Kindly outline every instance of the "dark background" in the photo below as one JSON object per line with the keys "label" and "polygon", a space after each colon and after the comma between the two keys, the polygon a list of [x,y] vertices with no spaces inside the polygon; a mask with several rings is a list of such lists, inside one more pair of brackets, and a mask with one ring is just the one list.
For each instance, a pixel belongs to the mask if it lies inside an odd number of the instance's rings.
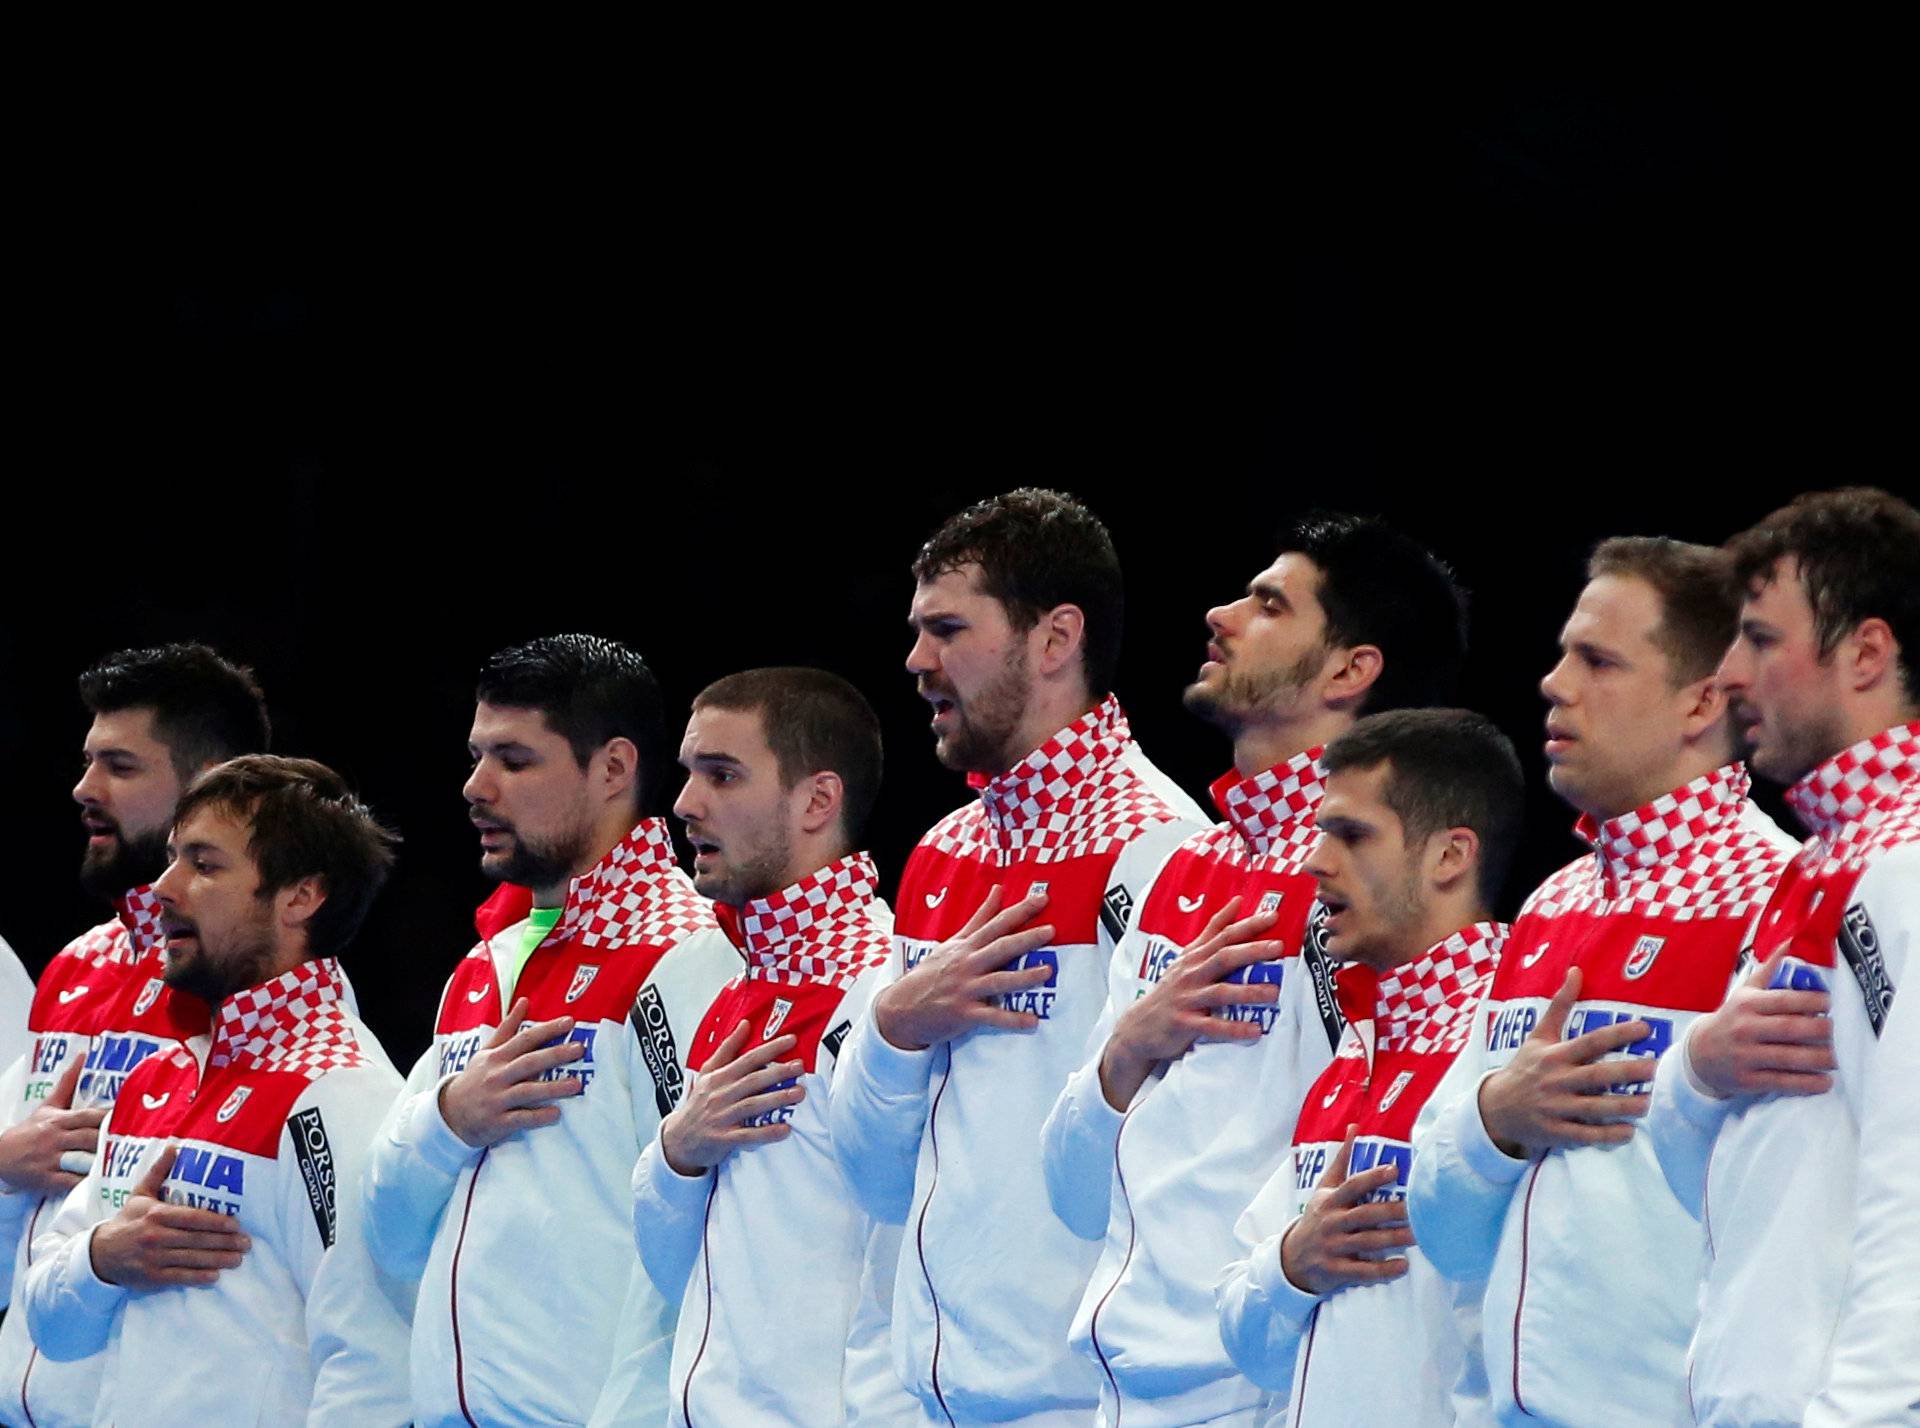
{"label": "dark background", "polygon": [[1282,518],[1313,503],[1381,512],[1432,543],[1476,593],[1467,698],[1513,734],[1534,779],[1529,838],[1507,902],[1573,853],[1568,813],[1539,787],[1540,678],[1595,540],[1622,532],[1718,540],[1800,490],[1863,480],[1910,490],[1911,450],[1890,461],[1897,318],[1885,129],[1843,77],[1823,86],[1694,79],[1634,86],[1498,85],[1290,109],[1232,134],[1101,117],[1040,132],[943,130],[859,153],[772,125],[712,164],[572,157],[404,159],[321,200],[273,164],[226,182],[231,224],[163,186],[145,208],[85,191],[46,217],[16,288],[17,414],[36,438],[13,467],[0,646],[0,740],[9,777],[3,931],[33,970],[98,913],[77,892],[78,670],[108,649],[195,636],[256,667],[273,705],[277,748],[339,765],[407,839],[400,868],[349,960],[365,1013],[403,1066],[424,1044],[435,998],[485,891],[459,795],[474,670],[491,649],[541,633],[584,628],[629,640],[653,662],[677,710],[711,677],[760,663],[818,663],[854,678],[886,721],[890,769],[871,841],[889,883],[916,837],[966,791],[937,766],[903,660],[911,554],[941,518],[972,498],[1027,482],[1074,489],[1109,521],[1127,569],[1130,622],[1118,689],[1151,756],[1198,796],[1228,760],[1224,740],[1181,713],[1177,695],[1202,658],[1202,614],[1267,563]]}

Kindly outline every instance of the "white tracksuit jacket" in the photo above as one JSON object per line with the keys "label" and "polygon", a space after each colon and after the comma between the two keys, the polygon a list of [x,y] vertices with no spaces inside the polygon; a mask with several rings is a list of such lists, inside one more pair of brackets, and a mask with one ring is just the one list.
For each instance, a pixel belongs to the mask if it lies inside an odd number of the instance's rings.
{"label": "white tracksuit jacket", "polygon": [[1400,1253],[1410,1267],[1397,1281],[1347,1286],[1325,1296],[1294,1287],[1282,1271],[1281,1241],[1309,1202],[1352,1126],[1357,1128],[1348,1175],[1392,1164],[1398,1178],[1370,1198],[1382,1202],[1403,1202],[1418,1130],[1436,1109],[1431,1095],[1474,1028],[1474,1017],[1499,958],[1507,928],[1482,922],[1457,932],[1414,961],[1383,975],[1355,963],[1338,972],[1338,995],[1349,1022],[1336,1056],[1306,1094],[1295,1130],[1292,1159],[1269,1182],[1235,1227],[1248,1256],[1228,1267],[1216,1291],[1221,1336],[1231,1358],[1256,1384],[1290,1393],[1283,1412],[1272,1421],[1287,1428],[1446,1428],[1487,1423],[1486,1384],[1479,1360],[1479,1285],[1455,1285],[1438,1274],[1417,1245]]}
{"label": "white tracksuit jacket", "polygon": [[[731,1428],[760,1424],[842,1425],[846,1418],[849,1334],[858,1305],[872,1223],[854,1200],[832,1148],[827,1110],[837,1054],[878,987],[890,946],[891,919],[875,896],[877,875],[869,856],[856,853],[779,892],[747,903],[733,920],[748,968],[715,999],[693,1041],[688,1087],[696,1085],[711,1051],[744,1020],[753,1028],[747,1049],[782,1035],[795,1034],[804,1100],[767,1118],[785,1121],[791,1133],[779,1142],[742,1148],[704,1174],[683,1177],[668,1165],[657,1136],[634,1168],[634,1228],[641,1259],[664,1297],[680,1304],[671,1371],[670,1424]],[[893,1379],[899,1420],[918,1421],[917,1406]]]}
{"label": "white tracksuit jacket", "polygon": [[1791,850],[1786,836],[1748,801],[1745,768],[1733,763],[1597,827],[1584,818],[1578,828],[1596,850],[1556,873],[1529,898],[1514,926],[1472,1037],[1434,1098],[1441,1109],[1418,1143],[1407,1197],[1412,1227],[1431,1264],[1453,1280],[1487,1279],[1481,1338],[1493,1410],[1498,1422],[1575,1425],[1670,1424],[1686,1421],[1684,1353],[1694,1322],[1704,1244],[1699,1229],[1668,1189],[1646,1134],[1619,1145],[1556,1150],[1531,1160],[1511,1159],[1492,1144],[1478,1113],[1479,1082],[1511,1060],[1574,965],[1582,968],[1582,991],[1563,1032],[1567,1039],[1620,1022],[1645,1019],[1652,1032],[1622,1056],[1661,1056],[1697,1017],[1720,1003],[1745,934]]}
{"label": "white tracksuit jacket", "polygon": [[[659,1422],[666,1410],[666,1372],[673,1312],[640,1273],[630,1228],[632,1164],[679,1096],[691,1034],[712,998],[740,968],[739,956],[676,863],[664,821],[649,818],[570,887],[561,916],[503,999],[492,938],[509,947],[531,903],[527,889],[504,885],[480,911],[481,942],[458,964],[443,995],[433,1039],[376,1139],[365,1176],[369,1237],[384,1262],[422,1277],[412,1333],[413,1411],[419,1428],[458,1424],[556,1428],[587,1423],[616,1360],[634,1371],[617,1381],[625,1401],[598,1410],[622,1422]],[[555,1072],[587,1079],[555,1125],[513,1134],[485,1151],[466,1145],[446,1126],[438,1091],[490,1037],[513,999],[527,997],[532,1021],[571,1016],[587,1056]]]}
{"label": "white tracksuit jacket", "polygon": [[[7,1125],[18,1124],[42,1104],[74,1058],[84,1061],[73,1099],[74,1108],[110,1107],[131,1071],[156,1054],[171,1051],[208,1029],[208,1011],[198,999],[166,989],[161,979],[160,907],[150,888],[140,886],[117,901],[117,917],[89,930],[63,948],[42,973],[29,1014],[30,1049],[0,1079],[0,1099]],[[15,1312],[0,1325],[0,1423],[47,1428],[82,1428],[92,1422],[103,1358],[95,1354],[64,1362],[51,1362],[32,1344],[24,1312]],[[64,1197],[44,1197],[0,1189],[0,1249],[11,1264],[11,1300],[21,1303],[35,1239],[51,1225]]]}
{"label": "white tracksuit jacket", "polygon": [[1786,949],[1774,985],[1831,992],[1836,1088],[1825,1095],[1720,1101],[1702,1094],[1687,1075],[1684,1051],[1662,1063],[1647,1128],[1676,1194],[1705,1221],[1709,1257],[1690,1369],[1691,1406],[1700,1424],[1849,1428],[1920,1423],[1920,1034],[1912,991],[1896,1002],[1895,991],[1920,955],[1920,724],[1909,723],[1851,747],[1811,772],[1788,792],[1789,802],[1814,834],[1782,879],[1759,922],[1743,971]]}
{"label": "white tracksuit jacket", "polygon": [[[1315,881],[1303,869],[1317,835],[1314,819],[1323,793],[1315,749],[1245,779],[1230,774],[1215,782],[1212,795],[1228,821],[1188,838],[1159,869],[1110,968],[1108,1004],[1044,1129],[1045,1170],[1051,1205],[1078,1238],[1100,1242],[1099,1257],[1072,1318],[1069,1340],[1098,1374],[1104,1423],[1145,1427],[1253,1420],[1269,1395],[1234,1368],[1220,1339],[1213,1293],[1223,1267],[1245,1252],[1234,1236],[1235,1221],[1288,1157],[1294,1121],[1306,1088],[1331,1059],[1342,1023],[1325,963],[1313,940],[1319,917]],[[1107,1103],[1099,1083],[1099,1059],[1117,1016],[1149,989],[1227,901],[1238,895],[1242,917],[1272,906],[1280,955],[1236,975],[1238,980],[1280,985],[1278,1006],[1247,1006],[1230,1013],[1262,1025],[1260,1041],[1201,1043],[1145,1082],[1124,1117]]]}
{"label": "white tracksuit jacket", "polygon": [[[145,1061],[131,1074],[104,1125],[95,1166],[38,1239],[21,1306],[37,1346],[53,1361],[104,1354],[104,1373],[92,1421],[103,1428],[193,1428],[206,1423],[343,1424],[379,1428],[407,1423],[405,1335],[412,1285],[377,1272],[367,1249],[352,1188],[380,1118],[400,1087],[400,1078],[371,1034],[347,1011],[337,963],[325,957],[227,999],[210,1036]],[[252,1243],[241,1264],[211,1284],[132,1292],[97,1279],[90,1258],[93,1229],[115,1211],[170,1142],[180,1148],[164,1188],[167,1200],[233,1214]]]}
{"label": "white tracksuit jacket", "polygon": [[1098,1371],[1066,1346],[1067,1328],[1096,1254],[1050,1211],[1040,1161],[1040,1128],[1106,1004],[1108,965],[1148,874],[1199,821],[1194,804],[1145,759],[1111,697],[983,788],[980,799],[937,824],[908,860],[896,903],[891,978],[961,930],[994,885],[1014,904],[1043,882],[1051,899],[1038,918],[1056,929],[1056,941],[1016,964],[1051,968],[1048,985],[1007,999],[1007,1006],[1042,1018],[1031,1033],[981,1029],[925,1052],[900,1051],[876,1034],[870,1014],[855,1026],[836,1077],[831,1106],[832,1139],[854,1189],[875,1219],[906,1223],[892,1310],[896,1370],[933,1423],[1085,1424],[1099,1394]]}

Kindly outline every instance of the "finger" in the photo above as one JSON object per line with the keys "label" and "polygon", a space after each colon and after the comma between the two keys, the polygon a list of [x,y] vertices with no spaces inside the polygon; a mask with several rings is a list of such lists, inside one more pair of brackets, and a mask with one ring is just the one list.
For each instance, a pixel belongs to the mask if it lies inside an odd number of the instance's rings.
{"label": "finger", "polygon": [[556,1124],[562,1116],[562,1107],[557,1104],[548,1104],[503,1110],[495,1119],[495,1123],[502,1128],[502,1136],[520,1131],[545,1127]]}
{"label": "finger", "polygon": [[572,1017],[561,1017],[526,1025],[499,1046],[504,1059],[515,1059],[532,1050],[544,1047],[568,1037],[574,1029],[575,1023]]}
{"label": "finger", "polygon": [[977,946],[991,943],[1016,932],[1023,927],[1045,907],[1048,897],[1046,893],[1028,893],[1026,898],[1002,911],[987,921],[971,935],[969,940]]}
{"label": "finger", "polygon": [[177,1146],[169,1142],[154,1159],[132,1193],[157,1199],[161,1198],[164,1183],[173,1165],[177,1152]]}
{"label": "finger", "polygon": [[1403,1200],[1375,1200],[1341,1209],[1330,1197],[1327,1203],[1329,1222],[1342,1233],[1369,1231],[1403,1230],[1408,1227],[1407,1213]]}
{"label": "finger", "polygon": [[1316,1187],[1331,1192],[1348,1179],[1352,1148],[1357,1135],[1357,1124],[1349,1124],[1339,1149]]}
{"label": "finger", "polygon": [[61,1132],[56,1138],[56,1144],[63,1152],[67,1151],[92,1152],[97,1146],[99,1138],[97,1129],[91,1128],[78,1127]]}
{"label": "finger", "polygon": [[1821,1073],[1837,1069],[1837,1060],[1830,1045],[1787,1045],[1765,1044],[1756,1048],[1752,1059],[1743,1074],[1782,1072],[1789,1073]]}
{"label": "finger", "polygon": [[773,1122],[765,1125],[735,1127],[721,1132],[714,1138],[730,1146],[737,1147],[768,1143],[785,1139],[792,1131],[791,1125],[784,1122]]}
{"label": "finger", "polygon": [[1235,894],[1209,918],[1198,938],[1189,946],[1188,951],[1198,953],[1205,949],[1230,926],[1241,903],[1241,897]]}
{"label": "finger", "polygon": [[87,1110],[63,1112],[57,1119],[58,1126],[63,1130],[76,1129],[95,1131],[104,1120],[106,1113],[105,1107]]}
{"label": "finger", "polygon": [[[1758,1014],[1751,1024],[1751,1035],[1754,1040],[1766,1043],[1832,1043],[1833,1025],[1830,1017],[1815,1009],[1802,1011],[1782,1006],[1762,1006],[1757,996],[1746,1009]],[[1767,998],[1815,996],[1825,1000],[1825,994],[1765,993]],[[1749,1030],[1743,1022],[1740,1031],[1743,1035]]]}
{"label": "finger", "polygon": [[514,1001],[503,1019],[481,1049],[492,1049],[503,1045],[518,1033],[529,1011],[530,1004],[527,998],[521,997]]}
{"label": "finger", "polygon": [[220,1270],[238,1268],[244,1261],[244,1253],[238,1251],[180,1250],[161,1251],[150,1264],[150,1269]]}
{"label": "finger", "polygon": [[1588,1096],[1609,1091],[1616,1087],[1637,1085],[1649,1082],[1654,1078],[1658,1063],[1653,1057],[1643,1057],[1624,1060],[1599,1061],[1573,1068],[1566,1073],[1565,1086]]}
{"label": "finger", "polygon": [[1180,1025],[1191,1030],[1194,1041],[1207,1043],[1256,1042],[1263,1038],[1263,1029],[1257,1021],[1245,1021],[1212,1014],[1190,1013],[1180,1017]]}
{"label": "finger", "polygon": [[1191,999],[1194,1005],[1210,1008],[1217,1008],[1241,1005],[1275,1005],[1279,999],[1280,986],[1273,983],[1254,983],[1214,982],[1195,992]]}
{"label": "finger", "polygon": [[1625,1144],[1633,1139],[1634,1127],[1630,1124],[1613,1123],[1595,1124],[1567,1120],[1548,1123],[1538,1140],[1541,1146],[1551,1148]]}
{"label": "finger", "polygon": [[706,1074],[710,1075],[731,1064],[745,1046],[750,1032],[749,1022],[743,1017],[720,1043],[708,1058],[704,1070]]}
{"label": "finger", "polygon": [[1571,967],[1561,987],[1548,1004],[1540,1023],[1528,1039],[1557,1043],[1562,1040],[1566,1022],[1578,997],[1582,979],[1579,967]]}
{"label": "finger", "polygon": [[798,1062],[776,1062],[770,1065],[764,1066],[724,1088],[725,1095],[729,1100],[756,1095],[797,1077],[805,1068]]}
{"label": "finger", "polygon": [[1342,1174],[1341,1179],[1333,1183],[1328,1203],[1337,1206],[1355,1206],[1380,1189],[1397,1181],[1398,1167],[1392,1164],[1376,1166],[1353,1176],[1345,1173],[1350,1163],[1350,1154],[1354,1136],[1352,1130],[1343,1144],[1343,1159],[1339,1164]]}
{"label": "finger", "polygon": [[1032,990],[1045,985],[1054,975],[1054,969],[1043,964],[1020,969],[982,974],[972,981],[969,988],[969,995],[975,998],[995,997]]}
{"label": "finger", "polygon": [[42,1105],[57,1110],[70,1109],[84,1059],[76,1056],[69,1059],[68,1065],[56,1082]]}
{"label": "finger", "polygon": [[1363,1230],[1341,1234],[1337,1245],[1342,1253],[1355,1257],[1370,1256],[1381,1252],[1407,1248],[1415,1243],[1411,1229],[1403,1226]]}
{"label": "finger", "polygon": [[1222,946],[1208,957],[1206,965],[1216,978],[1261,962],[1273,960],[1283,953],[1282,943],[1272,940],[1236,941]]}
{"label": "finger", "polygon": [[1771,1071],[1753,1073],[1739,1078],[1738,1090],[1744,1093],[1801,1096],[1822,1094],[1831,1090],[1834,1084],[1834,1076],[1822,1074]]}
{"label": "finger", "polygon": [[210,1285],[217,1281],[220,1270],[162,1269],[157,1268],[142,1272],[142,1283],[151,1287]]}
{"label": "finger", "polygon": [[1327,1271],[1346,1283],[1374,1283],[1391,1281],[1407,1273],[1409,1261],[1403,1258],[1376,1261],[1361,1259],[1338,1259],[1328,1262]]}
{"label": "finger", "polygon": [[996,883],[990,890],[963,927],[959,936],[963,940],[973,937],[995,914],[1000,906],[1002,898],[1002,887]]}
{"label": "finger", "polygon": [[1748,986],[1760,989],[1769,988],[1778,972],[1787,953],[1788,944],[1784,944],[1758,966],[1747,982]]}
{"label": "finger", "polygon": [[1018,957],[1047,945],[1054,938],[1055,930],[1051,924],[1043,924],[1021,931],[1009,932],[999,936],[969,954],[971,970],[985,971],[1004,967]]}
{"label": "finger", "polygon": [[160,1256],[190,1253],[244,1255],[251,1247],[251,1239],[242,1234],[186,1231],[169,1229],[150,1246],[150,1253]]}
{"label": "finger", "polygon": [[47,1174],[46,1183],[62,1192],[69,1191],[84,1180],[85,1170],[75,1174],[67,1164],[67,1158],[63,1155],[59,1172]]}
{"label": "finger", "polygon": [[581,1043],[566,1041],[555,1045],[541,1046],[513,1057],[500,1068],[502,1084],[510,1085],[539,1078],[556,1069],[582,1059],[587,1049]]}
{"label": "finger", "polygon": [[1013,1031],[1033,1031],[1039,1026],[1040,1018],[1035,1014],[1010,1011],[988,1002],[968,1003],[961,1011],[961,1015],[974,1026]]}
{"label": "finger", "polygon": [[212,1235],[246,1240],[238,1221],[233,1216],[203,1208],[163,1203],[150,1211],[146,1219],[154,1227],[171,1235]]}
{"label": "finger", "polygon": [[1651,1035],[1651,1028],[1646,1021],[1637,1020],[1603,1027],[1560,1043],[1557,1051],[1560,1059],[1577,1065],[1589,1063],[1643,1041]]}
{"label": "finger", "polygon": [[741,1080],[769,1066],[797,1046],[797,1035],[785,1034],[761,1045],[737,1058],[728,1069],[728,1075],[718,1083],[725,1086],[728,1082]]}
{"label": "finger", "polygon": [[736,1125],[755,1120],[783,1107],[795,1105],[804,1099],[804,1088],[796,1085],[767,1093],[749,1097],[728,1108],[727,1114],[730,1122]]}
{"label": "finger", "polygon": [[1590,1125],[1600,1125],[1645,1116],[1650,1105],[1650,1096],[1646,1094],[1605,1093],[1573,1096],[1549,1102],[1548,1114],[1566,1121]]}
{"label": "finger", "polygon": [[533,1080],[520,1082],[504,1088],[500,1102],[502,1108],[511,1110],[546,1105],[576,1096],[584,1089],[585,1082],[580,1076],[562,1075],[549,1080]]}

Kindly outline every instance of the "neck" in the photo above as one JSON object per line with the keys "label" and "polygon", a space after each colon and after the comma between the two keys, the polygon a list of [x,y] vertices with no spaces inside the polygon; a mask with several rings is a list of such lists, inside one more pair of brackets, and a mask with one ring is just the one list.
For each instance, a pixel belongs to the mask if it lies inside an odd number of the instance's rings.
{"label": "neck", "polygon": [[1667,765],[1648,771],[1619,807],[1581,809],[1599,822],[1604,822],[1642,807],[1660,797],[1710,774],[1734,761],[1736,755],[1730,744],[1722,737],[1705,743],[1689,747]]}
{"label": "neck", "polygon": [[1343,711],[1322,709],[1312,717],[1275,723],[1247,724],[1234,735],[1234,769],[1243,777],[1249,777],[1316,748],[1324,747],[1353,725],[1354,717]]}
{"label": "neck", "polygon": [[1894,694],[1889,697],[1867,699],[1841,711],[1840,736],[1843,742],[1829,754],[1829,758],[1858,743],[1876,736],[1891,728],[1904,726],[1920,719],[1920,706]]}
{"label": "neck", "polygon": [[766,897],[793,886],[832,864],[850,855],[854,850],[838,837],[803,837],[795,840],[793,855],[780,874],[781,880],[777,886],[753,895],[753,897]]}
{"label": "neck", "polygon": [[1491,913],[1473,889],[1457,893],[1436,895],[1425,907],[1417,925],[1409,927],[1405,939],[1397,943],[1376,966],[1376,970],[1384,973],[1417,960],[1438,944],[1462,929],[1484,921],[1491,921]]}
{"label": "neck", "polygon": [[1006,753],[1004,767],[985,771],[990,777],[1004,773],[1047,742],[1063,729],[1096,708],[1103,700],[1088,694],[1083,682],[1056,688],[1037,682]]}
{"label": "neck", "polygon": [[596,824],[586,849],[562,879],[532,888],[532,906],[540,908],[563,907],[571,884],[605,859],[610,852],[627,838],[644,819],[632,808],[620,807],[604,812]]}

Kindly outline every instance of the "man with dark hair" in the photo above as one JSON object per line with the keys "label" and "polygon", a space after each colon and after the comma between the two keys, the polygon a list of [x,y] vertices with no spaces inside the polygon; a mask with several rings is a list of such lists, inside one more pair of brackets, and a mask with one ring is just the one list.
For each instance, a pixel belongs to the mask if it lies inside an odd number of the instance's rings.
{"label": "man with dark hair", "polygon": [[308,760],[254,754],[226,762],[196,779],[183,796],[173,834],[174,861],[154,885],[167,947],[166,983],[215,1007],[212,1036],[143,1060],[106,1119],[94,1168],[35,1239],[21,1309],[36,1345],[53,1361],[104,1354],[107,1361],[93,1422],[170,1425],[218,1421],[401,1424],[407,1420],[405,1329],[412,1287],[383,1277],[367,1252],[354,1191],[374,1129],[401,1082],[376,1040],[349,1010],[336,956],[354,936],[391,863],[394,840],[332,770]]}
{"label": "man with dark hair", "polygon": [[[634,1225],[642,1261],[662,1295],[680,1306],[671,1373],[672,1419],[678,1423],[839,1425],[874,1382],[862,1383],[848,1348],[871,1224],[852,1197],[833,1152],[826,1105],[844,1039],[878,987],[889,946],[890,921],[876,895],[877,871],[856,840],[882,771],[880,724],[853,686],[824,670],[779,668],[749,671],[720,680],[696,697],[679,758],[688,775],[674,807],[695,850],[694,885],[711,898],[748,964],[713,1002],[693,1039],[688,1090],[634,1170]],[[885,1364],[896,1415],[914,1407]]]}
{"label": "man with dark hair", "polygon": [[846,1044],[829,1111],[835,1148],[862,1203],[877,1220],[908,1226],[893,1297],[893,1364],[932,1423],[1083,1423],[1099,1392],[1091,1369],[1066,1350],[1065,1331],[1093,1255],[1047,1212],[1037,1133],[1104,1003],[1107,964],[1147,873],[1199,819],[1189,800],[1145,759],[1110,688],[1121,623],[1120,567],[1104,528],[1081,504],[1057,493],[1025,490],[986,500],[950,519],[920,552],[910,619],[917,636],[907,662],[932,710],[937,755],[946,766],[977,776],[981,795],[924,836],[902,875],[886,983]]}
{"label": "man with dark hair", "polygon": [[1761,773],[1788,785],[1787,800],[1812,834],[1767,903],[1726,1004],[1695,1022],[1657,1076],[1649,1130],[1671,1185],[1693,1213],[1711,1216],[1711,1247],[1690,1367],[1690,1402],[1701,1424],[1841,1426],[1912,1421],[1920,1396],[1920,1121],[1912,1101],[1920,1067],[1912,991],[1895,998],[1920,944],[1920,512],[1883,492],[1858,488],[1803,496],[1728,543],[1744,596],[1738,634],[1719,672]]}
{"label": "man with dark hair", "polygon": [[1242,1217],[1236,1233],[1250,1253],[1227,1270],[1217,1291],[1222,1339],[1234,1362],[1257,1384],[1289,1394],[1284,1428],[1360,1423],[1425,1424],[1479,1421],[1487,1394],[1478,1363],[1478,1286],[1457,1288],[1437,1275],[1405,1227],[1404,1197],[1417,1129],[1430,1117],[1430,1097],[1469,1033],[1507,931],[1490,917],[1519,834],[1524,781],[1512,745],[1487,719],[1463,710],[1402,710],[1366,717],[1327,747],[1318,843],[1307,864],[1325,908],[1325,954],[1341,965],[1337,991],[1349,1023],[1338,1053],[1305,1095],[1293,1136],[1293,1152]]}
{"label": "man with dark hair", "polygon": [[[584,1424],[606,1388],[602,1411],[633,1422],[663,1419],[671,1309],[640,1277],[624,1208],[634,1160],[680,1097],[691,1030],[740,959],[676,862],[664,820],[642,816],[659,774],[644,752],[663,746],[658,685],[642,660],[626,646],[597,637],[563,634],[498,652],[483,667],[468,748],[475,765],[463,791],[480,838],[482,872],[502,885],[477,914],[481,940],[456,967],[443,996],[432,1039],[374,1145],[365,1186],[370,1238],[386,1264],[422,1279],[412,1336],[413,1410],[417,1424]],[[557,1334],[545,1330],[555,1284],[586,1310]]]}
{"label": "man with dark hair", "polygon": [[[113,905],[116,916],[76,938],[51,960],[39,981],[27,1022],[32,1044],[0,1080],[6,1130],[0,1132],[0,1243],[13,1262],[9,1288],[20,1290],[32,1254],[30,1225],[43,1228],[87,1168],[102,1118],[135,1066],[207,1029],[206,1004],[165,987],[158,902],[149,886],[167,865],[166,846],[181,791],[197,773],[229,757],[264,750],[270,729],[263,699],[251,673],[200,644],[177,644],[110,654],[79,677],[81,699],[92,717],[82,749],[83,773],[73,791],[87,836],[79,877],[87,892]],[[52,1428],[92,1423],[102,1364],[97,1355],[55,1364],[34,1350],[22,1313],[0,1322],[0,1414]]]}
{"label": "man with dark hair", "polygon": [[1439,1112],[1420,1134],[1407,1195],[1412,1229],[1429,1261],[1451,1280],[1485,1287],[1482,1348],[1495,1420],[1583,1426],[1686,1421],[1685,1347],[1693,1325],[1703,1236],[1666,1187],[1647,1137],[1637,1132],[1657,1060],[1692,1020],[1719,1004],[1748,925],[1785,861],[1789,841],[1751,802],[1715,667],[1734,633],[1736,610],[1728,565],[1715,551],[1660,538],[1603,542],[1560,640],[1563,657],[1540,685],[1548,704],[1545,751],[1552,789],[1582,814],[1575,831],[1594,850],[1547,879],[1523,904],[1471,1037],[1433,1101]]}
{"label": "man with dark hair", "polygon": [[1284,531],[1276,558],[1237,599],[1207,612],[1208,655],[1185,695],[1187,708],[1232,737],[1234,766],[1211,790],[1226,821],[1187,839],[1154,874],[1108,972],[1109,1001],[1089,1043],[1092,1053],[1065,1086],[1042,1132],[1051,1207],[1076,1236],[1103,1245],[1071,1324],[1070,1343],[1098,1373],[1104,1424],[1255,1423],[1266,1395],[1233,1367],[1220,1340],[1212,1293],[1221,1268],[1243,1251],[1232,1234],[1235,1221],[1284,1161],[1303,1092],[1328,1062],[1344,1028],[1324,961],[1315,948],[1314,880],[1305,867],[1322,793],[1320,750],[1378,702],[1383,679],[1397,702],[1428,705],[1447,698],[1464,656],[1464,601],[1447,568],[1417,543],[1375,519],[1313,512]]}

